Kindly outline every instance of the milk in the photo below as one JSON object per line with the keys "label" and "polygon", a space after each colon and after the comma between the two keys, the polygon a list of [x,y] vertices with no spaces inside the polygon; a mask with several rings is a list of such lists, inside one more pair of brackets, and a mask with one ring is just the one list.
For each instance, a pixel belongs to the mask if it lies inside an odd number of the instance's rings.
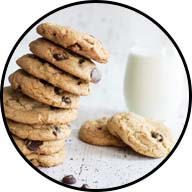
{"label": "milk", "polygon": [[159,53],[146,48],[142,49],[132,49],[129,57],[126,72],[124,84],[124,89],[125,99],[129,110],[135,112],[144,116],[161,120],[167,120],[175,116],[178,111],[179,104],[180,104],[182,88],[182,71],[181,69],[182,63],[172,52],[163,50]]}

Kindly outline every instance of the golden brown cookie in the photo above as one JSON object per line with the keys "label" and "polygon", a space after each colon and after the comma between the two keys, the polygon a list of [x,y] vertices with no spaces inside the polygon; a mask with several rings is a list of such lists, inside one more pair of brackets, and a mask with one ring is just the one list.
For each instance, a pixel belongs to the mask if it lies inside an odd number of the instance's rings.
{"label": "golden brown cookie", "polygon": [[113,135],[121,138],[123,142],[130,146],[132,149],[141,154],[148,156],[157,158],[165,156],[171,151],[174,145],[174,142],[171,134],[169,129],[164,125],[162,123],[150,120],[147,119],[141,116],[134,113],[120,113],[113,116],[113,117],[108,120],[107,127],[110,133]]}
{"label": "golden brown cookie", "polygon": [[24,155],[36,154],[40,154],[47,155],[52,154],[64,149],[65,140],[63,139],[59,140],[47,141],[34,141],[26,139],[24,140],[19,138],[15,136],[13,136],[13,138],[16,144],[21,151]]}
{"label": "golden brown cookie", "polygon": [[101,74],[94,63],[88,59],[72,53],[65,49],[43,38],[39,38],[34,41],[31,42],[29,46],[31,51],[37,56],[49,62],[64,71],[75,76],[90,82],[97,83],[101,80]]}
{"label": "golden brown cookie", "polygon": [[19,88],[23,93],[36,100],[43,103],[53,106],[61,108],[78,108],[79,104],[79,101],[80,97],[67,92],[62,90],[62,89],[55,87],[45,81],[36,78],[21,69],[20,69],[15,72],[9,76],[9,80],[11,84],[12,88],[17,89]]}
{"label": "golden brown cookie", "polygon": [[18,137],[22,139],[27,139],[37,141],[41,141],[58,140],[68,138],[71,132],[71,129],[69,125],[67,124],[49,124],[51,125],[45,124],[41,125],[35,124],[26,124],[20,123],[7,119],[6,119],[10,132]]}
{"label": "golden brown cookie", "polygon": [[27,96],[23,94],[22,93],[21,91],[12,89],[11,87],[5,87],[3,90],[3,101],[5,114],[6,118],[10,119],[14,121],[23,123],[28,124],[63,124],[68,123],[76,119],[77,114],[77,110],[75,109],[62,109],[46,105],[42,103],[38,102]]}
{"label": "golden brown cookie", "polygon": [[26,155],[26,158],[31,161],[32,164],[37,167],[41,166],[42,167],[49,167],[58,165],[63,163],[65,155],[65,151],[63,149],[55,153],[48,155],[34,154]]}
{"label": "golden brown cookie", "polygon": [[41,59],[36,56],[31,54],[28,54],[21,57],[16,61],[18,65],[30,74],[40,79],[44,80],[48,82],[54,86],[73,94],[85,96],[90,94],[90,90],[89,83],[84,80],[80,79],[65,72],[57,68],[53,65]]}
{"label": "golden brown cookie", "polygon": [[90,144],[104,146],[109,146],[122,147],[126,147],[126,144],[125,144],[118,138],[110,134],[106,127],[107,125],[108,118],[101,118],[103,119],[91,120],[90,120],[84,123],[81,127],[79,133],[79,137],[81,140]]}
{"label": "golden brown cookie", "polygon": [[106,49],[104,49],[100,41],[97,40],[92,36],[88,34],[81,32],[75,30],[69,27],[66,27],[51,23],[41,23],[37,28],[37,32],[45,38],[50,40],[51,41],[64,47],[65,48],[70,50],[74,52],[87,58],[92,59],[96,61],[101,63],[105,63],[108,61],[109,55]]}

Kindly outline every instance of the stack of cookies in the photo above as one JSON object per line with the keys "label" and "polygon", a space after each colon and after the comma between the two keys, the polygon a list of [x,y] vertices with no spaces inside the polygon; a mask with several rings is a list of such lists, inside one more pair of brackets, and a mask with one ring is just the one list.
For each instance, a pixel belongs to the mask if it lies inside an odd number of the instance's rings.
{"label": "stack of cookies", "polygon": [[170,129],[160,122],[153,120],[145,118],[137,114],[129,112],[120,113],[116,114],[109,118],[104,117],[100,119],[94,120],[90,120],[84,123],[81,127],[79,132],[79,136],[81,140],[93,145],[106,146],[124,147],[128,146],[138,153],[147,156],[155,158],[163,157],[167,155],[172,149],[174,145],[174,141]]}
{"label": "stack of cookies", "polygon": [[64,148],[65,139],[70,135],[71,130],[70,123],[76,119],[80,96],[86,96],[90,94],[90,82],[95,83],[99,82],[101,78],[101,74],[91,59],[101,63],[106,63],[108,60],[108,53],[102,46],[100,42],[93,37],[85,33],[79,32],[68,27],[64,27],[50,23],[44,23],[37,26],[37,31],[42,37],[33,41],[29,45],[30,49],[33,54],[27,54],[21,57],[17,60],[17,64],[22,68],[18,70],[9,76],[11,87],[5,87],[3,93],[4,109],[9,129],[17,146],[26,157],[36,166],[43,166],[47,167],[57,165],[63,162],[65,149]]}

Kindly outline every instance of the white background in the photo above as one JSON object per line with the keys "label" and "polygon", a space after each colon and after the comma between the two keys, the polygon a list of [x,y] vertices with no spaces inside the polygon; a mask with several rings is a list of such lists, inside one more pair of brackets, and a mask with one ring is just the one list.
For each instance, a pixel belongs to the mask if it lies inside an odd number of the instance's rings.
{"label": "white background", "polygon": [[[41,16],[53,9],[64,4],[60,0],[53,2],[46,2],[46,4],[38,1],[30,1],[32,2],[20,1],[15,2],[7,1],[2,5],[0,10],[1,26],[0,44],[1,48],[0,56],[2,64],[1,65],[1,71],[3,70],[3,66],[11,49],[16,41],[27,27]],[[51,191],[55,190],[59,191],[63,190],[63,188],[47,180],[40,175],[35,173],[24,161],[17,153],[6,134],[2,121],[1,122],[1,132],[0,136],[2,157],[1,160],[0,171],[2,183],[0,187],[9,190],[16,190],[25,191],[44,190]],[[151,16],[156,20],[172,35],[182,51],[190,68],[191,51],[189,42],[192,42],[191,33],[192,32],[188,25],[190,15],[189,5],[185,4],[180,4],[174,1],[167,2],[162,0],[158,2],[147,1],[143,2],[134,0],[136,1],[125,1],[130,5],[139,9]],[[163,167],[150,177],[139,183],[133,186],[129,187],[129,191],[138,191],[145,189],[149,191],[159,191],[172,189],[179,190],[184,190],[190,187],[189,178],[186,175],[191,166],[191,157],[189,156],[190,136],[190,125],[189,127],[183,141],[173,156]],[[73,1],[64,1],[68,3]]]}
{"label": "white background", "polygon": [[[110,58],[108,63],[104,65],[102,64],[97,64],[97,69],[98,67],[102,74],[102,80],[97,85],[91,84],[92,91],[89,97],[81,97],[81,106],[96,107],[102,104],[102,107],[108,109],[114,109],[122,111],[127,111],[123,93],[124,77],[131,47],[135,46],[140,47],[151,47],[152,51],[160,54],[160,50],[165,48],[169,56],[171,51],[176,49],[166,35],[152,22],[143,16],[131,10],[118,6],[107,4],[81,4],[61,10],[47,17],[41,21],[41,23],[48,22],[53,22],[65,26],[69,26],[78,30],[83,31],[92,35],[99,39],[110,54]],[[174,108],[175,103],[180,103],[180,96],[187,101],[181,103],[187,103],[188,98],[185,97],[187,90],[187,84],[185,79],[178,80],[177,73],[177,70],[182,77],[185,76],[184,68],[178,53],[175,53],[174,65],[173,67],[169,61],[169,65],[166,64],[166,68],[173,82],[166,92],[171,92],[169,100],[167,95],[166,98],[166,110],[170,108]],[[15,61],[24,54],[29,53],[29,43],[41,36],[36,33],[36,27],[34,27],[22,40],[14,52],[7,70],[5,81],[6,86],[8,83],[8,76],[18,68]],[[141,99],[145,97],[141,90],[141,92],[137,92],[137,95],[143,95],[138,100],[144,103],[147,101]],[[166,85],[170,81],[167,76],[162,77],[166,81]],[[181,106],[185,115],[185,107]],[[150,78],[154,82],[157,80]],[[181,83],[182,89],[180,88],[179,84]],[[159,88],[161,92],[165,92],[163,90]],[[133,90],[126,91],[129,92],[133,92]],[[148,82],[148,90],[150,86]],[[159,106],[156,107],[160,110]],[[145,76],[151,76],[149,74]],[[150,88],[154,91],[154,88]],[[171,102],[175,100],[177,102]],[[145,70],[147,70],[145,65]],[[151,100],[152,105],[154,105]]]}

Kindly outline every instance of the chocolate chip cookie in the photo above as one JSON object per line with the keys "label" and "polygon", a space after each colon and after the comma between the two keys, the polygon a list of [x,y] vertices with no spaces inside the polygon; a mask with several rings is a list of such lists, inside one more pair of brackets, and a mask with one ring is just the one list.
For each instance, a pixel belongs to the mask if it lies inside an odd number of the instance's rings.
{"label": "chocolate chip cookie", "polygon": [[19,138],[15,136],[13,136],[13,138],[16,144],[20,150],[24,155],[37,154],[49,155],[57,152],[63,149],[64,149],[65,140],[64,139],[60,140],[46,141],[34,141],[25,139],[25,140]]}
{"label": "chocolate chip cookie", "polygon": [[36,55],[41,58],[49,62],[62,70],[63,70],[75,76],[90,82],[97,83],[101,80],[101,74],[94,63],[87,59],[78,55],[76,55],[57,45],[45,39],[41,38],[31,42],[29,46],[31,51]]}
{"label": "chocolate chip cookie", "polygon": [[110,133],[113,135],[121,138],[123,142],[130,146],[132,149],[141,154],[151,157],[157,158],[165,156],[171,151],[174,145],[174,142],[171,134],[169,129],[164,125],[162,123],[151,120],[149,120],[143,117],[133,113],[120,113],[113,116],[113,117],[108,120],[107,127]]}
{"label": "chocolate chip cookie", "polygon": [[79,137],[81,140],[90,144],[104,146],[109,146],[122,147],[126,147],[126,144],[121,141],[122,140],[118,138],[109,133],[109,132],[107,129],[107,124],[108,118],[103,117],[105,118],[94,120],[90,120],[84,123],[81,127],[79,133]]}
{"label": "chocolate chip cookie", "polygon": [[69,27],[66,27],[51,23],[42,23],[44,24],[40,24],[37,28],[37,32],[44,37],[49,40],[64,47],[65,48],[70,50],[78,54],[101,63],[105,63],[108,61],[109,55],[106,49],[104,49],[100,41],[97,40],[92,36],[88,34],[81,32],[75,30]]}
{"label": "chocolate chip cookie", "polygon": [[49,155],[35,154],[26,155],[26,158],[31,161],[32,164],[37,167],[41,166],[42,167],[49,167],[58,165],[63,163],[65,155],[65,151],[63,149],[55,153]]}
{"label": "chocolate chip cookie", "polygon": [[23,56],[17,60],[17,64],[26,71],[30,74],[40,79],[44,80],[48,82],[54,86],[73,94],[85,96],[90,94],[90,90],[89,83],[84,80],[80,79],[65,72],[55,67],[51,64],[31,54],[28,54]]}
{"label": "chocolate chip cookie", "polygon": [[62,109],[50,106],[47,105],[34,100],[31,98],[25,95],[19,90],[15,90],[10,87],[5,87],[3,90],[3,98],[4,110],[6,118],[10,119],[14,121],[23,123],[28,124],[63,124],[68,123],[72,121],[76,118],[77,114],[77,110],[75,109]]}
{"label": "chocolate chip cookie", "polygon": [[43,80],[38,79],[29,74],[23,70],[21,68],[9,76],[9,80],[11,84],[12,88],[17,89],[19,88],[23,93],[36,100],[43,103],[53,106],[61,108],[78,108],[79,104],[79,96],[71,94],[59,88],[55,87]]}
{"label": "chocolate chip cookie", "polygon": [[10,132],[18,137],[22,139],[27,139],[37,141],[43,141],[56,140],[63,139],[67,138],[70,134],[71,133],[71,129],[69,125],[67,124],[53,124],[48,125],[46,124],[42,125],[34,124],[26,124],[20,123],[7,119],[6,119]]}

